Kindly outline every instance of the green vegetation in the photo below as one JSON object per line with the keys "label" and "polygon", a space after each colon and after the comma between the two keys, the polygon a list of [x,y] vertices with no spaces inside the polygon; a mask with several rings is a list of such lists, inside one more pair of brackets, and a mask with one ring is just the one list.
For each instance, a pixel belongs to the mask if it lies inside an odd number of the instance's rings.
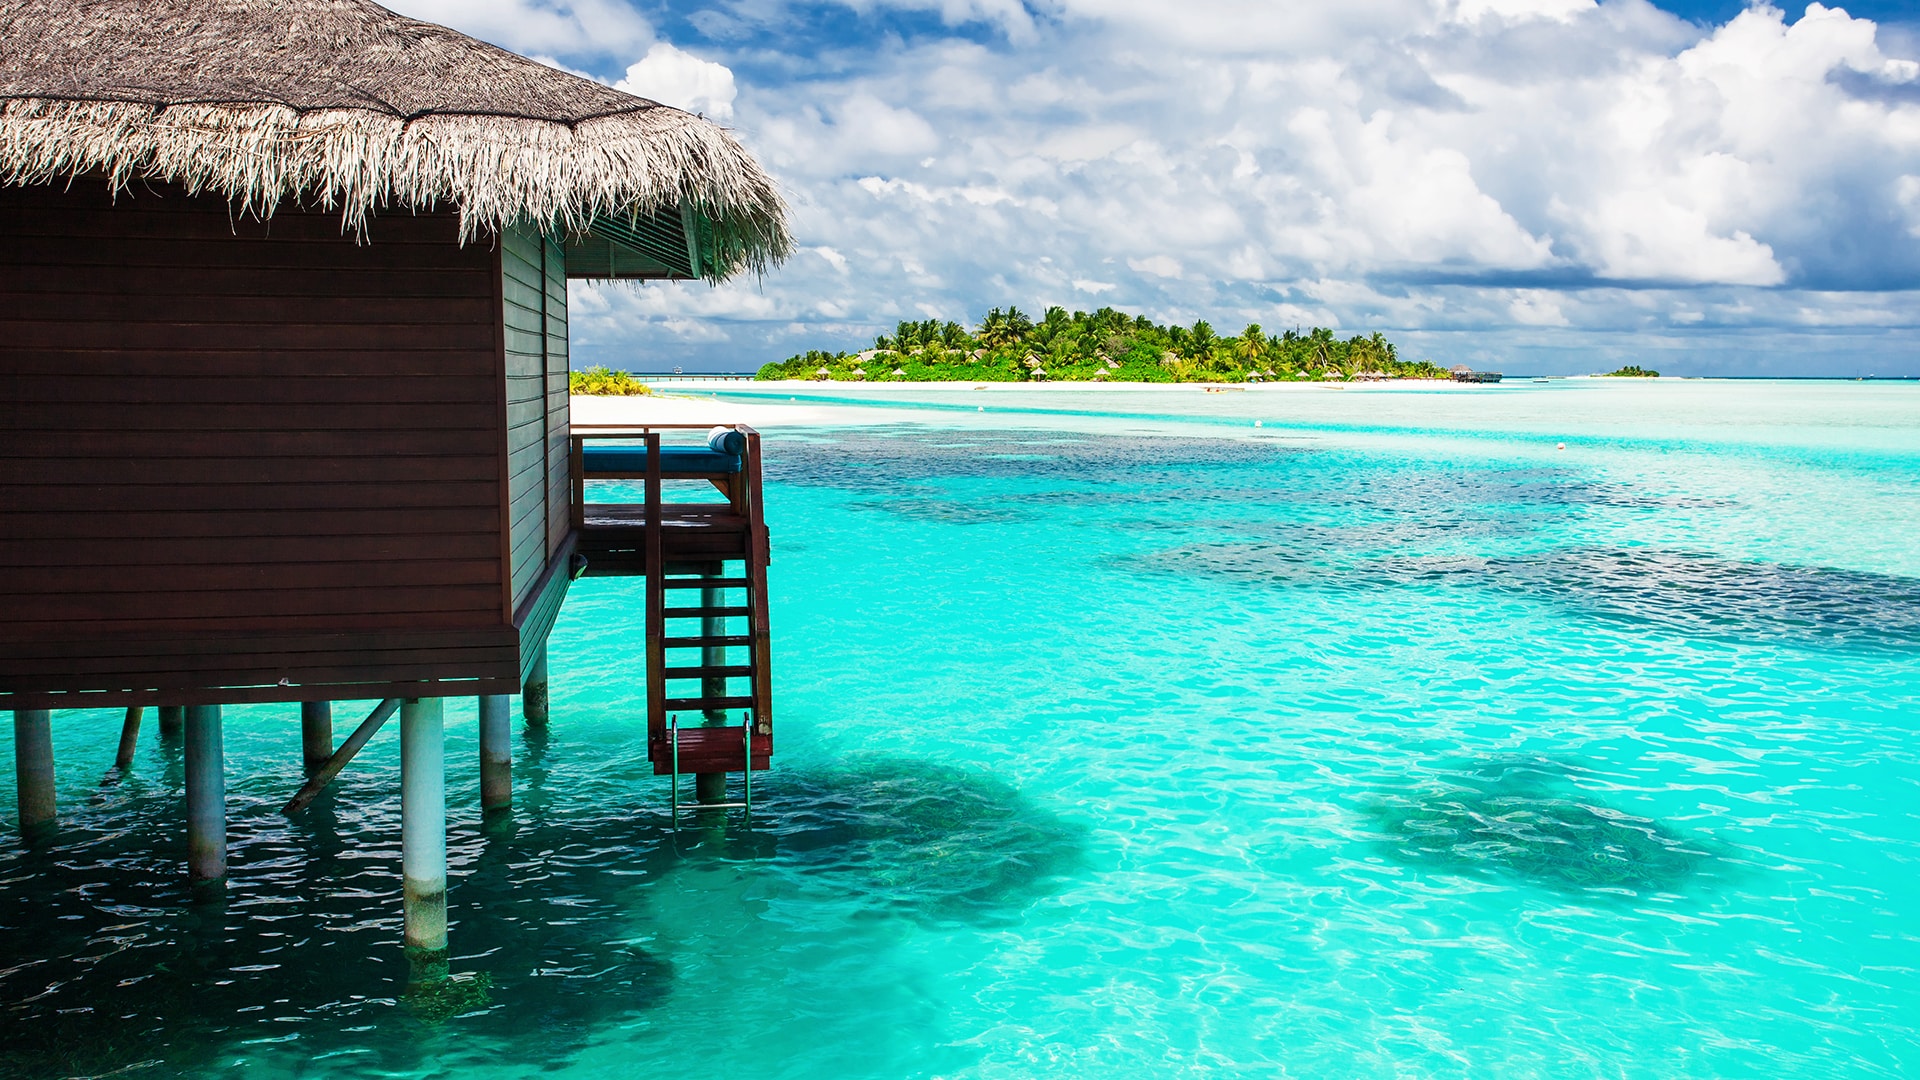
{"label": "green vegetation", "polygon": [[979,327],[971,331],[955,322],[900,322],[894,334],[878,336],[870,349],[854,353],[813,350],[760,368],[758,379],[828,379],[844,381],[1026,381],[1225,382],[1373,378],[1449,378],[1446,372],[1430,363],[1399,360],[1394,346],[1377,333],[1340,340],[1327,328],[1269,336],[1255,323],[1236,336],[1220,337],[1204,319],[1189,327],[1161,325],[1105,307],[1090,313],[1051,306],[1037,323],[1016,308],[992,309]]}
{"label": "green vegetation", "polygon": [[569,391],[571,395],[621,396],[643,396],[651,393],[650,387],[634,379],[627,371],[616,371],[600,366],[581,371],[571,371],[569,378]]}
{"label": "green vegetation", "polygon": [[408,985],[404,1001],[416,1020],[436,1028],[456,1016],[492,1005],[492,978],[485,971],[441,976]]}
{"label": "green vegetation", "polygon": [[1660,376],[1658,371],[1644,368],[1634,365],[1627,365],[1607,374],[1607,377],[1633,377],[1656,378]]}

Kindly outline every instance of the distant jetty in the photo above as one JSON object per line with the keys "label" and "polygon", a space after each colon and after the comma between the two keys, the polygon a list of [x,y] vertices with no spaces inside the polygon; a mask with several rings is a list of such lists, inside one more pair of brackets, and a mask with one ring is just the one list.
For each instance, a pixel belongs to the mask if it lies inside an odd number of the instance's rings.
{"label": "distant jetty", "polygon": [[809,351],[760,368],[758,379],[874,382],[891,381],[1219,383],[1382,380],[1393,378],[1447,379],[1447,372],[1429,362],[1400,360],[1395,346],[1378,333],[1341,339],[1330,329],[1290,330],[1274,337],[1252,323],[1238,335],[1222,337],[1204,319],[1189,326],[1163,325],[1110,308],[1070,312],[1058,306],[1048,308],[1037,323],[1015,307],[992,309],[976,328],[935,320],[899,323],[893,335],[880,334],[870,348],[854,352]]}
{"label": "distant jetty", "polygon": [[1476,371],[1465,365],[1456,365],[1450,369],[1449,373],[1454,381],[1466,383],[1499,383],[1503,377],[1501,372]]}

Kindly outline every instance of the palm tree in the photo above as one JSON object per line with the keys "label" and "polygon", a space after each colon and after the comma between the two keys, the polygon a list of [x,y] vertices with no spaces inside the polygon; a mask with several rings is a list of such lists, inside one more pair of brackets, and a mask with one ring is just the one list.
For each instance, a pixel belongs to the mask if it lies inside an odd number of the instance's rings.
{"label": "palm tree", "polygon": [[1236,359],[1249,370],[1257,370],[1267,350],[1267,340],[1260,326],[1256,323],[1248,326],[1234,343],[1233,352]]}
{"label": "palm tree", "polygon": [[1347,342],[1346,357],[1347,362],[1346,367],[1349,374],[1365,373],[1376,367],[1379,359],[1374,353],[1371,340],[1356,336]]}
{"label": "palm tree", "polygon": [[1309,338],[1309,356],[1313,370],[1319,371],[1334,368],[1334,341],[1331,332],[1316,327]]}
{"label": "palm tree", "polygon": [[983,321],[977,336],[981,344],[986,348],[993,349],[1012,344],[1017,341],[1017,337],[1012,331],[1007,314],[996,307],[991,309]]}
{"label": "palm tree", "polygon": [[1210,324],[1204,320],[1197,320],[1189,332],[1188,339],[1191,359],[1202,360],[1210,357],[1219,340]]}

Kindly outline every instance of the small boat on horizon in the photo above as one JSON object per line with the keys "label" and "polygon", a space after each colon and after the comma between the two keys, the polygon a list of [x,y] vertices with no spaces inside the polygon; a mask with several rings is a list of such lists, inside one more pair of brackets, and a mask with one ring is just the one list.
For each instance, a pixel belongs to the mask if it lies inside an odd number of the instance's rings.
{"label": "small boat on horizon", "polygon": [[1453,380],[1457,382],[1476,383],[1499,383],[1502,379],[1502,372],[1475,371],[1464,365],[1455,365],[1450,370]]}

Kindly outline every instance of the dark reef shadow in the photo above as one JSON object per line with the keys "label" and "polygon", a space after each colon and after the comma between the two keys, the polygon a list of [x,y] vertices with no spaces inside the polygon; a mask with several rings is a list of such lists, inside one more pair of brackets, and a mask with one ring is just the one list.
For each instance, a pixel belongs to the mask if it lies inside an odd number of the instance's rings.
{"label": "dark reef shadow", "polygon": [[[178,855],[177,794],[163,789],[62,829],[53,851],[0,847],[0,1001],[0,1078],[97,1076],[131,1068],[139,1076],[199,1076],[286,1042],[315,1076],[376,1076],[492,1060],[561,1068],[600,1031],[642,1014],[673,992],[672,962],[632,944],[646,929],[646,906],[635,890],[693,858],[742,860],[856,897],[873,917],[900,916],[928,925],[1007,926],[1084,862],[1086,831],[1021,797],[1013,787],[982,772],[908,759],[871,757],[825,768],[778,770],[760,784],[755,827],[672,831],[661,814],[545,821],[523,810],[451,836],[451,980],[419,985],[401,948],[397,800],[392,794],[338,805],[325,797],[290,824],[264,803],[234,797],[229,807],[233,878],[223,899],[191,904]],[[545,769],[531,746],[519,778],[534,805]]]}
{"label": "dark reef shadow", "polygon": [[1578,770],[1536,757],[1491,757],[1436,767],[1400,788],[1376,792],[1362,808],[1377,848],[1393,861],[1418,868],[1515,882],[1589,899],[1689,892],[1731,872],[1723,847],[1657,821],[1614,808],[1574,783]]}
{"label": "dark reef shadow", "polygon": [[767,482],[893,495],[904,485],[951,479],[1037,479],[1052,482],[1106,481],[1115,479],[1177,481],[1202,496],[1206,485],[1187,482],[1195,473],[1211,477],[1226,469],[1257,466],[1315,451],[1248,439],[1097,434],[1033,430],[957,431],[905,426],[829,430],[818,435],[769,439],[765,450]]}
{"label": "dark reef shadow", "polygon": [[908,496],[888,499],[863,500],[849,504],[852,509],[885,512],[912,520],[942,524],[999,524],[1034,520],[1038,515],[1031,510],[998,502],[992,503],[937,498],[929,496]]}
{"label": "dark reef shadow", "polygon": [[174,799],[160,796],[110,833],[92,834],[76,823],[63,834],[66,858],[28,868],[0,857],[0,955],[16,958],[0,970],[1,1078],[96,1076],[129,1069],[137,1076],[198,1076],[255,1055],[247,1046],[293,1040],[315,1076],[383,1075],[475,1054],[559,1066],[585,1046],[592,1030],[649,1009],[672,991],[671,964],[619,939],[620,892],[629,885],[588,864],[557,857],[584,843],[657,852],[663,843],[626,822],[600,822],[600,837],[562,826],[535,826],[486,837],[474,865],[457,873],[450,895],[453,979],[420,983],[400,946],[399,847],[319,802],[313,817],[285,826],[253,806],[236,813],[230,831],[234,875],[223,898],[191,903],[169,835]]}
{"label": "dark reef shadow", "polygon": [[1335,591],[1362,591],[1418,586],[1475,588],[1554,605],[1584,617],[1711,640],[1906,654],[1920,652],[1920,579],[1864,571],[1734,559],[1675,549],[1593,547],[1561,549],[1524,557],[1417,556],[1366,557],[1331,547],[1303,542],[1235,541],[1197,543],[1109,560],[1128,571]]}
{"label": "dark reef shadow", "polygon": [[1085,866],[1089,830],[1024,798],[1014,787],[982,771],[915,759],[865,754],[830,767],[779,771],[755,788],[766,799],[751,831],[729,831],[724,850],[728,857],[766,860],[775,872],[795,875],[855,895],[876,914],[895,914],[933,925],[1002,926],[1018,922],[1026,908]]}

